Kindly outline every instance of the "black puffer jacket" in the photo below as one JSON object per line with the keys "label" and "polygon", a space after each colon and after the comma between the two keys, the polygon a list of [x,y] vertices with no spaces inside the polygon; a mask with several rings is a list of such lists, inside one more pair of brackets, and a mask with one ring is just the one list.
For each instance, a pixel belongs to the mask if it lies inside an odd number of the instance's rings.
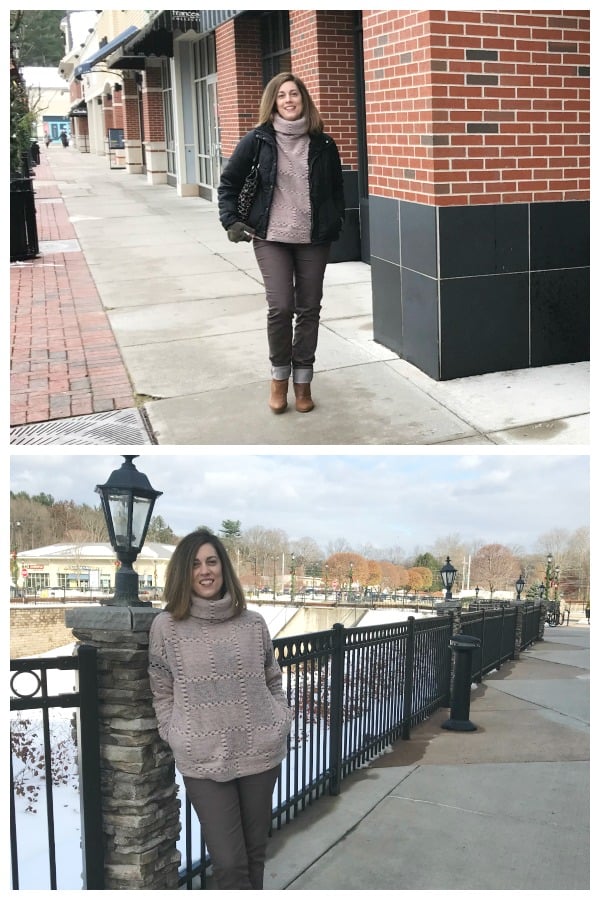
{"label": "black puffer jacket", "polygon": [[[257,127],[242,137],[222,173],[218,191],[218,204],[220,221],[226,230],[240,218],[237,212],[237,197],[251,168],[258,142],[260,143],[258,160],[259,186],[247,222],[259,238],[266,238],[272,196],[276,177],[277,151],[275,132],[271,125]],[[325,133],[310,136],[308,159],[311,208],[311,243],[320,243],[333,241],[338,237],[343,223],[345,207],[341,164],[337,147],[332,138]]]}

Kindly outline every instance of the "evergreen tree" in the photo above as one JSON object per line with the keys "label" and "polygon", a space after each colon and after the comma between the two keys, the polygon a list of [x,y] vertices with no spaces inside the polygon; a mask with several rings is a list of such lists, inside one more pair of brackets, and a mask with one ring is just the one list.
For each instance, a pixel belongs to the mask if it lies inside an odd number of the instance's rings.
{"label": "evergreen tree", "polygon": [[47,10],[20,10],[11,12],[11,42],[19,49],[19,65],[27,66],[57,67],[65,52],[65,40],[64,35],[60,28],[60,22],[66,16],[66,11]]}

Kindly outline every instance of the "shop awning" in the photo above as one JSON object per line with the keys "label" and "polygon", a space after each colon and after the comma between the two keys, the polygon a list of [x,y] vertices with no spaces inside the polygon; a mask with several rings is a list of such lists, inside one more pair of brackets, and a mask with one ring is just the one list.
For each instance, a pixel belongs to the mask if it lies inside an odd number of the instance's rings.
{"label": "shop awning", "polygon": [[239,14],[239,10],[166,10],[158,12],[133,38],[126,41],[122,48],[122,52],[111,64],[111,68],[117,69],[132,68],[144,68],[138,62],[148,57],[173,57],[173,40],[188,34],[200,35],[209,33],[221,24]]}
{"label": "shop awning", "polygon": [[106,43],[93,54],[77,66],[74,71],[74,77],[79,79],[85,74],[91,71],[95,65],[103,61],[115,51],[119,49],[123,44],[134,36],[140,30],[135,26],[130,26],[114,38]]}
{"label": "shop awning", "polygon": [[82,99],[71,106],[69,112],[69,116],[74,117],[87,117],[88,114],[86,101]]}

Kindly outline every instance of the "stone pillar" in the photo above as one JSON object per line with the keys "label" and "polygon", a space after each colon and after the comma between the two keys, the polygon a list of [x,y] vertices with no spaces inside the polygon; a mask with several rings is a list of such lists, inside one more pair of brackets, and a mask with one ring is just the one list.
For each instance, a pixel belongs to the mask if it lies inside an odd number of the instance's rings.
{"label": "stone pillar", "polygon": [[65,620],[77,640],[98,647],[99,721],[106,890],[177,890],[180,858],[176,845],[181,826],[173,757],[169,748],[159,737],[151,697],[148,674],[148,634],[151,623],[158,610],[141,607],[82,607],[67,610]]}

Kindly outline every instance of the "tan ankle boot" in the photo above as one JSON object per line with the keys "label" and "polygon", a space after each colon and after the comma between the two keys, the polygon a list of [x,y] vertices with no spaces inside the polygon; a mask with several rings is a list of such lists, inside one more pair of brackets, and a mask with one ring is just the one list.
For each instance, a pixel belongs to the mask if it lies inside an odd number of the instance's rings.
{"label": "tan ankle boot", "polygon": [[269,403],[270,409],[276,414],[282,413],[286,410],[287,406],[288,379],[280,380],[272,379]]}
{"label": "tan ankle boot", "polygon": [[311,395],[311,387],[310,383],[294,383],[294,390],[296,401],[296,410],[299,412],[310,412],[314,407]]}

